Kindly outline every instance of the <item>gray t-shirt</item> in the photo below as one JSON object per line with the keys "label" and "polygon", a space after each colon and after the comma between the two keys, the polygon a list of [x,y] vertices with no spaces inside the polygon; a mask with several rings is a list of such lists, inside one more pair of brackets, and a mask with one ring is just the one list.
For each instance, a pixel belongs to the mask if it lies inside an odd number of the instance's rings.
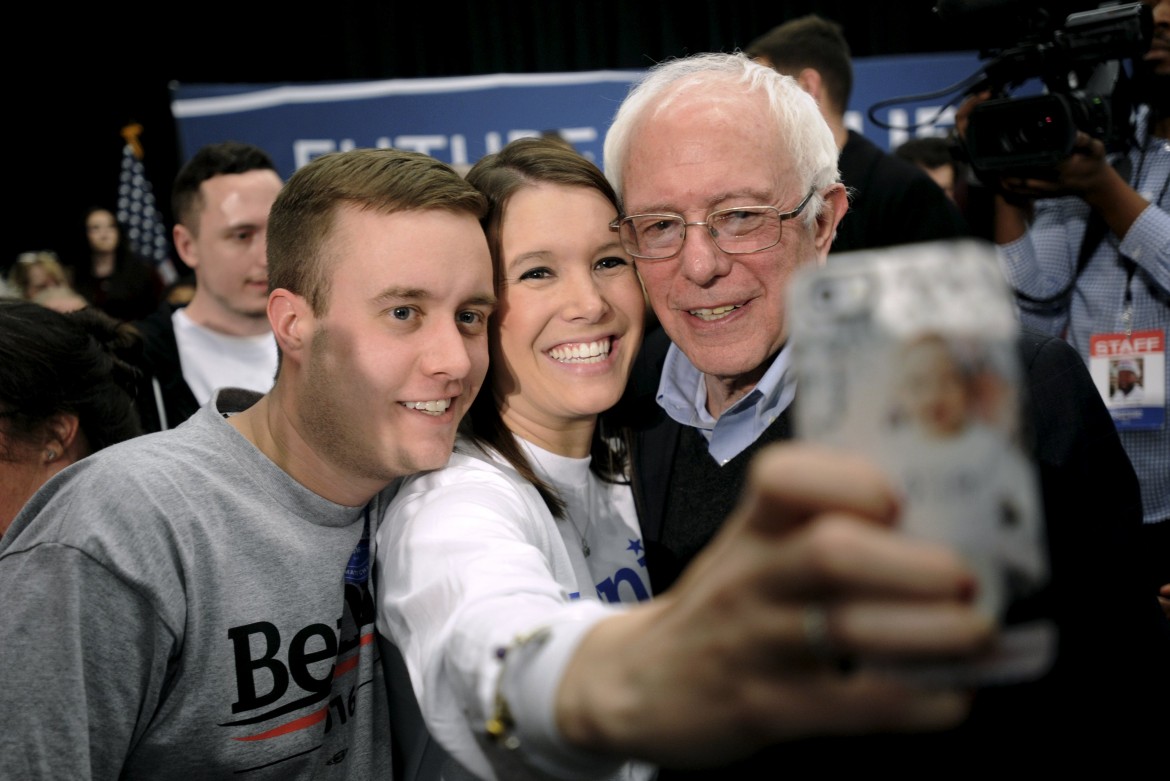
{"label": "gray t-shirt", "polygon": [[60,473],[31,500],[0,544],[0,777],[222,779],[242,772],[250,779],[390,777],[389,721],[369,588],[369,543],[388,496],[379,494],[365,509],[335,505],[300,485],[227,424],[223,414],[246,409],[259,395],[226,389],[181,427],[107,448]]}

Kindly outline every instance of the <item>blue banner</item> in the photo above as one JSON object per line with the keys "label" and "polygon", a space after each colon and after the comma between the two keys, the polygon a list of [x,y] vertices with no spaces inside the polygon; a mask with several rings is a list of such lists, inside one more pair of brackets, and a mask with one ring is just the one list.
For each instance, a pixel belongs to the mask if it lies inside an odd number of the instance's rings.
{"label": "blue banner", "polygon": [[[618,106],[643,70],[540,74],[506,74],[468,77],[283,85],[177,85],[173,90],[172,110],[177,122],[185,159],[203,145],[230,139],[252,143],[270,152],[284,177],[320,154],[359,147],[393,147],[417,150],[458,166],[467,166],[513,139],[555,129],[587,156],[600,164],[604,134]],[[884,148],[893,148],[914,135],[944,134],[953,123],[954,107],[943,113],[935,127],[888,131],[873,124],[865,114],[870,105],[886,99],[942,90],[965,79],[980,68],[974,52],[858,59],[854,61],[855,85],[845,123]],[[903,128],[936,116],[945,99],[900,104],[878,113],[879,119]]]}

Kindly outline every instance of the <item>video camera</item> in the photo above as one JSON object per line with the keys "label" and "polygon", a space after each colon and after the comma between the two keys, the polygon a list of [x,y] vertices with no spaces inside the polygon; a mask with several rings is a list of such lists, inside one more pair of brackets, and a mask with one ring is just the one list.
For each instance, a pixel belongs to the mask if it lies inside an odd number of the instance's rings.
{"label": "video camera", "polygon": [[[1052,169],[1073,152],[1078,129],[1103,141],[1110,151],[1122,151],[1133,134],[1130,119],[1134,105],[1129,76],[1122,64],[1124,60],[1140,59],[1150,46],[1153,27],[1151,9],[1140,2],[1070,14],[1059,29],[1043,29],[1010,46],[980,51],[984,78],[968,92],[974,94],[987,90],[1002,96],[977,105],[971,114],[966,134],[966,156],[976,171],[1021,174]],[[972,3],[940,1],[934,10],[940,17],[958,20],[974,8],[989,19],[987,8],[1003,3]],[[1012,98],[1009,91],[1036,77],[1043,81],[1048,94]],[[1006,20],[998,19],[1001,30]]]}

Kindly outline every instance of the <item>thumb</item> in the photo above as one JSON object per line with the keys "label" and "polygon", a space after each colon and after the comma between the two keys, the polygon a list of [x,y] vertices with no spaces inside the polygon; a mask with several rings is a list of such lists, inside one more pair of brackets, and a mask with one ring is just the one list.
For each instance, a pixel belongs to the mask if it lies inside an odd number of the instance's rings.
{"label": "thumb", "polygon": [[823,513],[844,513],[885,526],[893,526],[900,509],[898,498],[887,477],[871,462],[855,454],[806,443],[769,445],[753,458],[744,494],[735,516],[753,532],[768,535],[784,534]]}
{"label": "thumb", "polygon": [[1105,155],[1105,150],[1103,142],[1091,136],[1084,131],[1078,130],[1074,140],[1073,154],[1081,154],[1096,158],[1103,158]]}

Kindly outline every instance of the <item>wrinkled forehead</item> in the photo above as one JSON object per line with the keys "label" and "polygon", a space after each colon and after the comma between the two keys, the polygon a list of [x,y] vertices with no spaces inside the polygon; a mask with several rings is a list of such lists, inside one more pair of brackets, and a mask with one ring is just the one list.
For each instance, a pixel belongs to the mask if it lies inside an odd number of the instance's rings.
{"label": "wrinkled forehead", "polygon": [[668,116],[675,112],[693,110],[697,107],[709,106],[722,106],[747,114],[756,112],[767,113],[767,100],[765,91],[720,73],[700,72],[679,80],[664,89],[646,108],[643,113],[644,118]]}
{"label": "wrinkled forehead", "polygon": [[741,84],[724,87],[704,84],[693,90],[674,88],[648,107],[633,128],[621,175],[626,209],[653,210],[678,205],[670,203],[683,191],[692,197],[708,196],[715,202],[728,195],[756,195],[770,200],[804,188],[794,167],[794,159],[763,94],[748,92]]}

